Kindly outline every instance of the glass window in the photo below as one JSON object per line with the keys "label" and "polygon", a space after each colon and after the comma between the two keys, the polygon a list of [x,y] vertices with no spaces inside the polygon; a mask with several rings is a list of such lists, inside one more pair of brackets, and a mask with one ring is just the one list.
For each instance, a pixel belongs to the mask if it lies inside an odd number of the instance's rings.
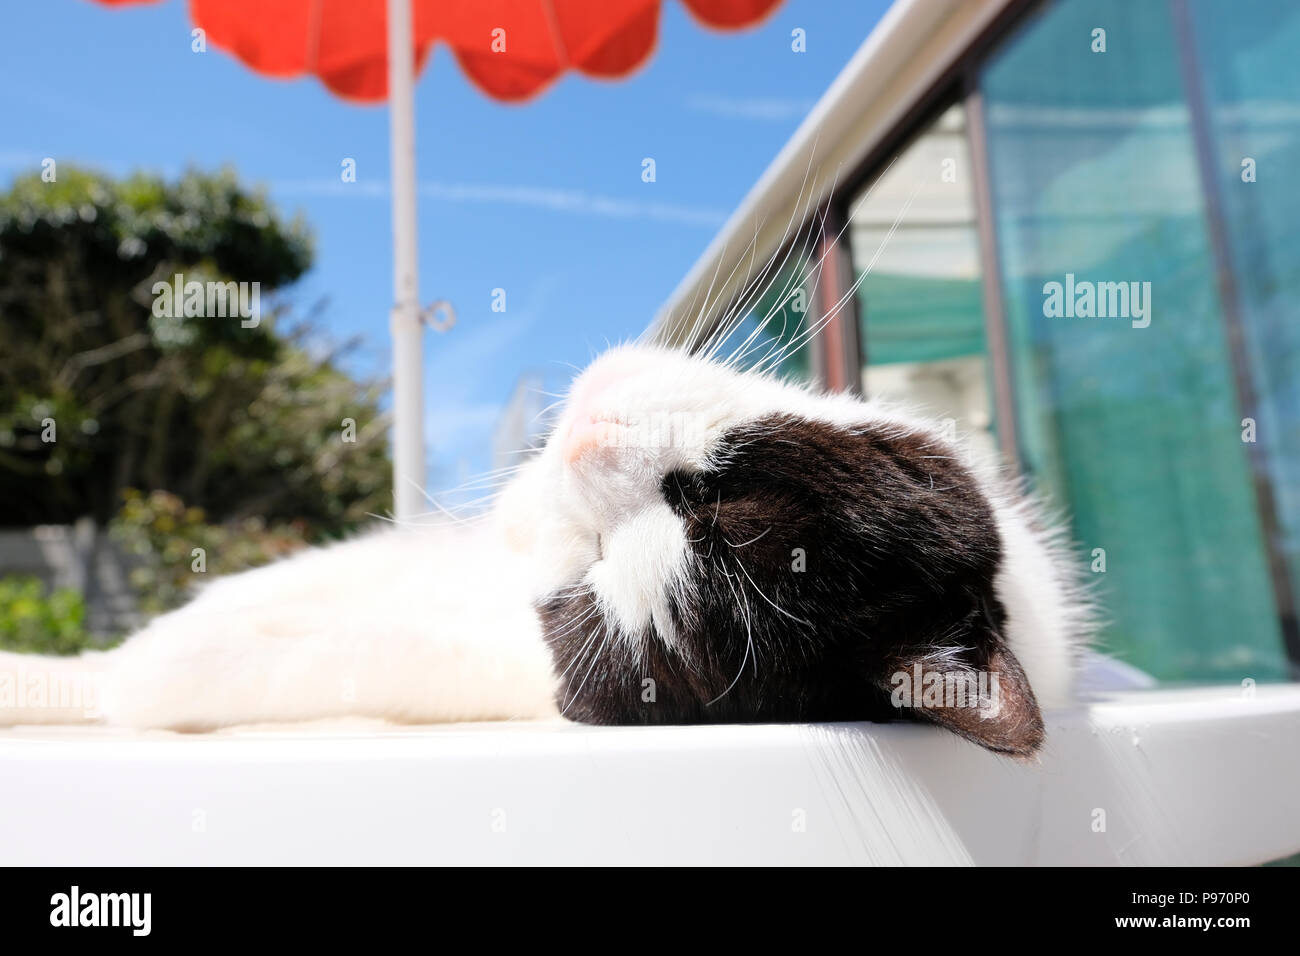
{"label": "glass window", "polygon": [[860,335],[864,350],[863,391],[870,397],[905,402],[933,418],[952,420],[960,437],[972,443],[978,454],[992,454],[994,446],[992,407],[987,369],[978,241],[964,109],[955,104],[928,126],[850,205],[851,248],[858,293]]}
{"label": "glass window", "polygon": [[1291,575],[1292,592],[1300,604],[1300,191],[1294,182],[1300,163],[1300,6],[1292,0],[1240,0],[1232,4],[1198,0],[1187,6],[1213,150],[1214,170],[1243,334],[1248,370],[1255,395],[1256,440],[1274,496],[1281,541]]}
{"label": "glass window", "polygon": [[[1022,458],[1035,483],[1071,515],[1082,562],[1095,570],[1108,622],[1104,648],[1165,680],[1283,678],[1284,658],[1223,315],[1170,3],[1092,0],[1049,4],[1034,14],[985,66],[979,83],[985,104],[989,160]],[[1250,19],[1234,5],[1223,4],[1222,18]],[[1275,225],[1295,237],[1294,216]]]}

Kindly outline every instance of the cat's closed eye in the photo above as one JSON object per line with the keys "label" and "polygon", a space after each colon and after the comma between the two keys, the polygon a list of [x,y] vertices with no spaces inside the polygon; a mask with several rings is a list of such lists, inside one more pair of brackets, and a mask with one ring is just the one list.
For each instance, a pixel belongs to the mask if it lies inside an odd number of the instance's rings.
{"label": "cat's closed eye", "polygon": [[704,504],[712,501],[715,493],[709,486],[701,474],[675,471],[665,476],[661,484],[660,491],[665,501],[679,514],[692,515]]}

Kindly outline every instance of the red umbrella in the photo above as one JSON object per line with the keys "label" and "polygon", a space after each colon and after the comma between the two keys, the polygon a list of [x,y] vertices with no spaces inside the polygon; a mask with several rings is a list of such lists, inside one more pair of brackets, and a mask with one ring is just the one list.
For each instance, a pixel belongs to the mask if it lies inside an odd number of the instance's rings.
{"label": "red umbrella", "polygon": [[[647,60],[656,40],[660,0],[190,0],[191,19],[213,45],[227,50],[257,72],[283,78],[312,74],[342,98],[362,102],[389,100],[394,242],[394,305],[391,319],[394,357],[394,492],[396,517],[408,519],[420,511],[424,476],[421,319],[418,296],[413,81],[439,41],[447,45],[467,76],[486,94],[499,100],[520,101],[536,95],[570,69],[601,79],[625,76]],[[680,0],[699,22],[718,29],[735,29],[759,22],[778,6],[781,0]],[[107,5],[151,3],[158,0],[96,0]],[[404,53],[389,59],[389,48]]]}

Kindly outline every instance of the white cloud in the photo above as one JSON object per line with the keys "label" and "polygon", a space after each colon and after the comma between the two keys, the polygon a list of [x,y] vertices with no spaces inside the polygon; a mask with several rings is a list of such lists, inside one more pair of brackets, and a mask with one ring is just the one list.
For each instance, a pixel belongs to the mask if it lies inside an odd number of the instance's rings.
{"label": "white cloud", "polygon": [[[591,193],[583,190],[515,184],[448,183],[440,181],[427,180],[416,184],[420,197],[443,202],[507,205],[546,209],[569,214],[610,218],[635,218],[714,228],[718,228],[727,217],[726,210],[678,204],[623,199]],[[281,181],[272,183],[272,191],[287,195],[299,194],[385,198],[389,196],[388,181],[373,181],[350,183],[328,179]]]}

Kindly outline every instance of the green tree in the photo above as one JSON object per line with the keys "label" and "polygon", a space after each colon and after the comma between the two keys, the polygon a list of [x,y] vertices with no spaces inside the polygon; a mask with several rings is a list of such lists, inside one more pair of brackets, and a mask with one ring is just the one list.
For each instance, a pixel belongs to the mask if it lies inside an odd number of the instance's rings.
{"label": "green tree", "polygon": [[72,654],[88,648],[105,647],[103,643],[93,641],[85,629],[85,606],[80,593],[69,589],[56,589],[49,593],[38,579],[28,576],[0,578],[0,650],[61,654]]}
{"label": "green tree", "polygon": [[[278,293],[309,269],[312,257],[311,235],[302,220],[285,221],[260,193],[241,186],[232,172],[188,173],[174,183],[142,173],[120,181],[62,165],[55,183],[34,175],[17,180],[0,204],[0,526],[68,522],[88,513],[103,525],[118,511],[126,488],[169,491],[216,522],[302,522],[313,537],[335,534],[391,507],[381,382],[357,382],[340,369],[341,350],[321,350],[312,315],[296,319]],[[260,283],[262,319],[254,328],[237,317],[156,315],[154,286],[179,274],[187,281]]]}

